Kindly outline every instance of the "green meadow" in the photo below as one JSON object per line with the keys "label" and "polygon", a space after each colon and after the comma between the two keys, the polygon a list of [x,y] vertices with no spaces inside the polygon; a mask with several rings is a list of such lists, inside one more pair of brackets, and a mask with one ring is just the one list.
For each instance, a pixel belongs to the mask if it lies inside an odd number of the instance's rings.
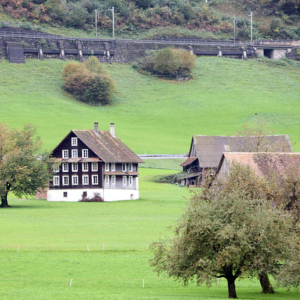
{"label": "green meadow", "polygon": [[116,83],[116,95],[112,106],[94,107],[79,102],[62,90],[61,74],[65,62],[58,60],[47,60],[43,61],[27,59],[26,64],[20,65],[10,64],[6,61],[0,63],[0,121],[7,123],[13,127],[22,127],[27,121],[36,125],[39,135],[43,138],[45,148],[50,149],[56,146],[71,129],[93,128],[93,122],[98,121],[101,129],[109,130],[109,122],[115,122],[117,135],[137,153],[188,153],[192,134],[207,135],[223,135],[234,134],[245,122],[252,121],[258,116],[265,118],[277,134],[290,134],[295,150],[300,150],[300,103],[300,70],[292,67],[273,67],[254,60],[247,60],[206,57],[197,58],[197,65],[194,71],[194,79],[184,83],[141,75],[127,65],[113,64],[104,66]]}
{"label": "green meadow", "polygon": [[[100,129],[108,130],[110,121],[116,123],[116,134],[137,153],[188,153],[192,134],[222,135],[233,134],[246,122],[252,121],[259,116],[267,120],[277,134],[290,134],[296,152],[300,150],[300,84],[300,70],[292,67],[273,67],[254,60],[245,61],[233,59],[197,58],[193,79],[184,83],[140,75],[128,65],[113,64],[104,66],[116,83],[116,94],[112,106],[98,107],[89,106],[77,101],[63,90],[61,76],[65,62],[58,60],[27,60],[25,65],[13,65],[3,60],[0,64],[0,121],[18,129],[28,122],[35,124],[47,150],[54,148],[71,129],[93,128],[93,122],[98,121]],[[168,227],[179,219],[190,196],[189,189],[169,184],[160,184],[153,182],[153,177],[178,172],[181,159],[168,160],[146,160],[144,168],[140,168],[140,200],[108,203],[56,203],[33,199],[25,200],[10,198],[11,209],[0,209],[0,299],[110,299],[115,300],[146,299],[161,300],[222,299],[227,298],[227,283],[221,280],[208,289],[204,286],[197,286],[194,281],[187,288],[170,278],[158,277],[149,266],[150,253],[149,246],[151,242],[172,234]],[[259,281],[255,278],[237,281],[237,294],[240,299],[298,299],[300,295],[277,287],[275,295],[261,295]]]}
{"label": "green meadow", "polygon": [[[108,203],[55,203],[42,200],[18,200],[10,199],[11,209],[1,209],[0,235],[0,300],[22,299],[26,300],[47,299],[109,299],[116,300],[145,299],[166,300],[223,299],[227,298],[227,283],[223,280],[213,283],[212,288],[208,289],[204,286],[197,286],[195,282],[186,287],[170,278],[156,276],[149,264],[152,255],[148,248],[151,242],[172,234],[167,227],[174,224],[182,214],[186,202],[190,195],[189,189],[167,184],[158,184],[151,181],[152,176],[172,173],[172,170],[141,169],[140,186],[141,198],[137,201],[128,201]],[[255,278],[237,281],[237,294],[240,299],[298,299],[299,294],[278,288],[276,295],[261,295],[259,281]]]}

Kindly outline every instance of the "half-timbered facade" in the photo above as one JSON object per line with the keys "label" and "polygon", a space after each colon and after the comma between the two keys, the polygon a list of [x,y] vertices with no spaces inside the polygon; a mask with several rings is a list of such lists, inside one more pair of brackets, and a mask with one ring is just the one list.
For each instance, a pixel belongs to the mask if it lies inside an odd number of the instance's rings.
{"label": "half-timbered facade", "polygon": [[52,155],[56,159],[56,163],[53,169],[53,179],[48,190],[47,197],[47,201],[78,201],[85,197],[92,197],[96,194],[100,195],[104,201],[131,200],[139,198],[138,164],[144,162],[115,135],[114,123],[111,123],[110,131],[103,131],[98,130],[98,123],[94,123],[94,130],[72,130],[53,151]]}

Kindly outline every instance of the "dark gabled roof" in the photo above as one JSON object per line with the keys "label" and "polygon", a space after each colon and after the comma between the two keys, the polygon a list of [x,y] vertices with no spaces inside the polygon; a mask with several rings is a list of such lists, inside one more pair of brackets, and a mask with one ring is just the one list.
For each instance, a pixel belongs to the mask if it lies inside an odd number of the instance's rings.
{"label": "dark gabled roof", "polygon": [[190,156],[192,157],[188,157],[184,162],[180,164],[180,166],[184,166],[182,167],[189,165],[194,162],[194,161],[198,159],[198,157],[194,156]]}
{"label": "dark gabled roof", "polygon": [[[223,152],[227,152],[231,151],[238,152],[258,152],[256,148],[257,142],[258,137],[250,137],[228,136],[207,136],[193,135],[192,146],[195,145],[196,154],[199,160],[199,166],[203,168],[216,168],[218,165],[222,156]],[[265,148],[268,150],[263,150],[261,151],[280,152],[292,152],[292,149],[289,137],[289,135],[268,135],[270,136],[265,136],[263,141],[264,145],[260,148]]]}
{"label": "dark gabled roof", "polygon": [[235,163],[248,166],[255,171],[256,175],[261,176],[259,177],[267,176],[271,170],[275,171],[278,174],[284,174],[287,167],[300,165],[300,153],[292,152],[289,153],[285,152],[257,152],[259,153],[251,152],[228,152],[224,153],[221,160],[216,173],[218,173],[222,167],[225,159],[226,161],[226,165],[230,167],[231,163]]}
{"label": "dark gabled roof", "polygon": [[114,138],[109,131],[98,131],[97,133],[93,130],[72,130],[73,133],[90,149],[101,159],[106,163],[119,163],[123,162],[130,163],[143,163],[143,161],[127,146],[116,136]]}

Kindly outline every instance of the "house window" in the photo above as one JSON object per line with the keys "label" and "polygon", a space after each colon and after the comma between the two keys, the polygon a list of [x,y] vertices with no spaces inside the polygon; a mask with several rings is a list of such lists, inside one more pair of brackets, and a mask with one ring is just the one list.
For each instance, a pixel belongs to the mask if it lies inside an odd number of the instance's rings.
{"label": "house window", "polygon": [[69,170],[69,164],[68,163],[64,163],[63,162],[62,167],[63,172],[68,172]]}
{"label": "house window", "polygon": [[59,176],[54,176],[53,179],[53,186],[59,186],[60,183]]}
{"label": "house window", "polygon": [[62,150],[62,158],[64,159],[68,159],[69,157],[69,151],[67,150]]}
{"label": "house window", "polygon": [[127,185],[127,176],[123,176],[123,185]]}
{"label": "house window", "polygon": [[87,191],[83,191],[82,197],[84,198],[87,197]]}
{"label": "house window", "polygon": [[76,149],[72,149],[72,158],[78,158],[78,150]]}
{"label": "house window", "polygon": [[54,165],[53,168],[53,172],[55,173],[59,172],[59,165]]}
{"label": "house window", "polygon": [[125,172],[126,172],[126,163],[122,163],[122,171]]}
{"label": "house window", "polygon": [[97,185],[98,183],[98,175],[92,175],[92,183],[93,185]]}
{"label": "house window", "polygon": [[107,174],[105,177],[105,184],[109,184],[109,176]]}
{"label": "house window", "polygon": [[115,163],[112,163],[111,166],[111,171],[115,172],[116,171],[116,167]]}
{"label": "house window", "polygon": [[109,171],[109,163],[105,163],[105,171]]}
{"label": "house window", "polygon": [[77,146],[78,145],[76,136],[75,138],[72,138],[71,141],[71,145],[73,146]]}
{"label": "house window", "polygon": [[82,158],[88,158],[88,149],[83,149],[82,152]]}
{"label": "house window", "polygon": [[69,197],[68,196],[67,192],[63,192],[63,197],[65,198]]}
{"label": "house window", "polygon": [[129,185],[133,185],[133,177],[131,176],[129,176]]}
{"label": "house window", "polygon": [[69,185],[69,176],[63,176],[63,185],[66,185],[64,186]]}
{"label": "house window", "polygon": [[92,171],[98,171],[98,163],[97,162],[93,162],[92,165]]}
{"label": "house window", "polygon": [[72,166],[72,172],[78,172],[78,163],[73,163]]}
{"label": "house window", "polygon": [[88,171],[88,163],[82,163],[82,171]]}
{"label": "house window", "polygon": [[114,175],[112,176],[111,177],[111,184],[114,185],[116,184],[116,176]]}
{"label": "house window", "polygon": [[72,176],[72,185],[78,185],[78,176],[76,175],[77,176]]}
{"label": "house window", "polygon": [[133,171],[133,167],[132,163],[129,163],[128,166],[128,171],[131,172]]}
{"label": "house window", "polygon": [[82,178],[82,184],[84,185],[88,185],[89,183],[89,179],[88,175],[83,175]]}

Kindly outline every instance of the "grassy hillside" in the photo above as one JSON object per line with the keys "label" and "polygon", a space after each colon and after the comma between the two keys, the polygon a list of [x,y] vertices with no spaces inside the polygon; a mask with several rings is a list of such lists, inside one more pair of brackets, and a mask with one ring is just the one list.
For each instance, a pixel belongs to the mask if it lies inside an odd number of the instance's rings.
{"label": "grassy hillside", "polygon": [[299,69],[288,67],[273,67],[254,60],[245,61],[235,59],[198,57],[193,80],[183,83],[140,75],[128,65],[113,64],[104,66],[116,82],[117,92],[112,106],[100,107],[93,107],[78,102],[62,90],[61,72],[65,62],[58,60],[29,60],[23,65],[10,64],[6,61],[0,64],[0,120],[14,127],[22,127],[27,121],[36,125],[46,148],[51,149],[72,129],[93,128],[93,122],[98,120],[100,129],[108,130],[110,122],[116,122],[116,134],[138,153],[185,153],[189,150],[192,134],[215,135],[224,135],[233,134],[246,122],[254,120],[258,116],[266,118],[278,134],[290,134],[292,141],[296,143],[294,149],[300,151],[300,134],[299,130],[300,120],[300,73]]}
{"label": "grassy hillside", "polygon": [[[189,197],[188,189],[166,184],[156,184],[151,181],[152,176],[166,174],[173,171],[146,170],[142,168],[140,180],[141,199],[137,201],[128,201],[109,203],[53,203],[42,200],[9,200],[15,208],[1,210],[0,229],[1,233],[0,248],[1,258],[0,279],[0,296],[2,300],[20,299],[24,300],[53,299],[95,299],[124,300],[141,299],[164,300],[227,299],[227,283],[221,279],[218,287],[215,282],[212,288],[198,287],[193,283],[186,287],[165,277],[158,277],[149,266],[151,255],[148,248],[150,243],[171,233],[166,227],[173,224],[181,215],[186,201],[184,197]],[[258,279],[237,281],[237,293],[240,299],[249,299],[296,300],[300,296],[293,291],[289,293],[279,288],[275,295],[261,295]],[[102,252],[102,241],[106,251]],[[143,289],[143,278],[145,285]]]}

